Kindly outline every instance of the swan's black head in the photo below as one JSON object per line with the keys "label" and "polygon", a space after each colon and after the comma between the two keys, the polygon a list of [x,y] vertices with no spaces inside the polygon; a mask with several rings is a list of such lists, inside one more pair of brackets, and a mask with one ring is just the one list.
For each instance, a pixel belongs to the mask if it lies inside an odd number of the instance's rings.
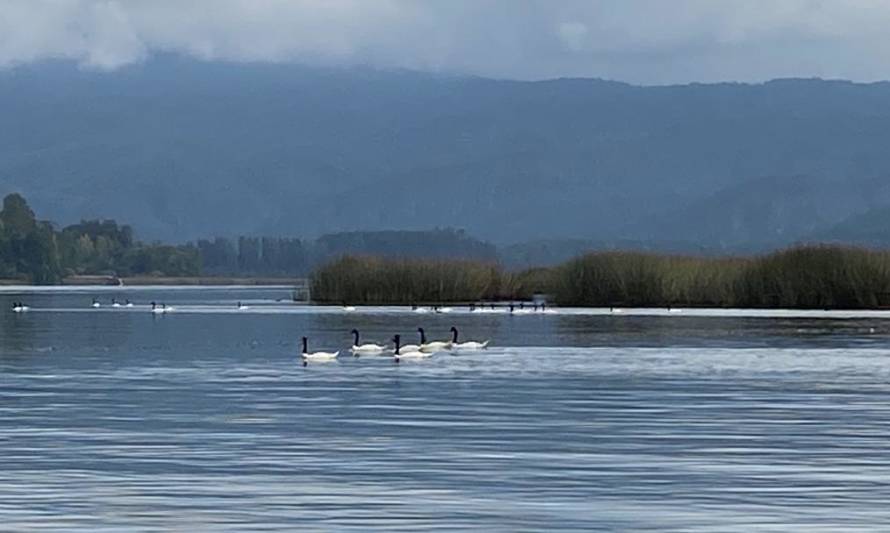
{"label": "swan's black head", "polygon": [[351,334],[356,335],[359,333],[357,329],[352,329],[351,332]]}
{"label": "swan's black head", "polygon": [[458,331],[456,327],[452,326],[450,329],[451,332],[456,332]]}

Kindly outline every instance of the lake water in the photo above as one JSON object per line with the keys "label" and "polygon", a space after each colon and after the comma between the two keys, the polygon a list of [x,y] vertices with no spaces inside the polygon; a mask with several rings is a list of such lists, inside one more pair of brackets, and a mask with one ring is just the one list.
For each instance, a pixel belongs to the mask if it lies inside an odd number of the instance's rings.
{"label": "lake water", "polygon": [[[395,308],[346,310],[289,304],[289,289],[119,289],[0,291],[0,530],[170,530],[489,530],[888,531],[890,524],[890,313],[568,310],[553,314],[418,314]],[[414,343],[420,325],[435,339],[445,339],[452,324],[469,340],[492,339],[489,351],[396,364],[386,356],[342,357],[334,363],[300,366],[298,340],[306,334],[312,350],[347,349],[352,328],[361,329],[364,341],[386,341],[396,332]],[[144,305],[153,300],[176,307],[173,313],[154,317]],[[134,300],[135,308],[109,308],[111,297]],[[33,309],[17,315],[8,309],[15,300],[25,300]],[[97,310],[88,306],[95,295],[105,304]]]}

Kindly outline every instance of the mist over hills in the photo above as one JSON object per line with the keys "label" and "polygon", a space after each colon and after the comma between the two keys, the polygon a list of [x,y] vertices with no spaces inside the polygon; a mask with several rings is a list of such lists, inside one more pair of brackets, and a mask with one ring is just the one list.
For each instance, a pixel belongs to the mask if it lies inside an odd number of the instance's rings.
{"label": "mist over hills", "polygon": [[179,242],[210,236],[260,235],[312,237],[339,231],[457,227],[493,243],[559,242],[561,247],[634,243],[641,247],[697,251],[754,250],[825,237],[889,244],[880,227],[890,205],[890,84],[788,79],[754,85],[730,84],[641,87],[599,80],[563,79],[536,83],[358,69],[328,69],[286,65],[211,63],[166,56],[110,72],[85,71],[63,61],[0,70],[0,194],[16,190],[25,194],[36,210],[62,225],[100,216],[129,222],[141,238]]}

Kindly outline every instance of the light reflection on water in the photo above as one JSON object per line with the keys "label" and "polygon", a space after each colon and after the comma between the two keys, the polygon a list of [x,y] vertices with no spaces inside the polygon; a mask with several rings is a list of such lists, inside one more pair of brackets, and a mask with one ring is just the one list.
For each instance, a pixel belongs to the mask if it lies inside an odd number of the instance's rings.
{"label": "light reflection on water", "polygon": [[[733,531],[788,531],[887,530],[890,525],[890,364],[889,328],[881,317],[596,316],[416,315],[393,310],[351,313],[287,307],[273,301],[288,294],[283,290],[131,292],[128,297],[192,306],[190,312],[154,317],[144,311],[87,310],[90,295],[48,292],[27,297],[35,311],[21,315],[4,313],[0,320],[0,515],[8,529],[282,529],[537,529]],[[357,326],[367,341],[386,341],[394,332],[412,338],[418,324],[440,339],[454,323],[467,338],[494,340],[488,352],[396,364],[384,357],[343,358],[333,364],[298,366],[297,339],[304,333],[316,349],[344,349],[350,342],[349,330]],[[228,312],[236,300],[253,301],[250,313]]]}

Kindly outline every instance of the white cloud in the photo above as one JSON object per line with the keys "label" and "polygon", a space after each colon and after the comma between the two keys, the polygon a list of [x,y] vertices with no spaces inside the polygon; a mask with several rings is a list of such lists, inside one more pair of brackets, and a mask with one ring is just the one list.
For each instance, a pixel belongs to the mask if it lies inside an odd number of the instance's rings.
{"label": "white cloud", "polygon": [[420,69],[528,79],[562,76],[595,76],[647,83],[726,80],[758,80],[783,76],[823,76],[869,80],[890,78],[890,31],[890,3],[873,0],[775,0],[771,2],[696,0],[71,0],[0,0],[0,66],[9,66],[52,58],[69,58],[89,68],[109,69],[142,60],[157,52],[176,52],[210,60],[262,61],[352,64]]}

